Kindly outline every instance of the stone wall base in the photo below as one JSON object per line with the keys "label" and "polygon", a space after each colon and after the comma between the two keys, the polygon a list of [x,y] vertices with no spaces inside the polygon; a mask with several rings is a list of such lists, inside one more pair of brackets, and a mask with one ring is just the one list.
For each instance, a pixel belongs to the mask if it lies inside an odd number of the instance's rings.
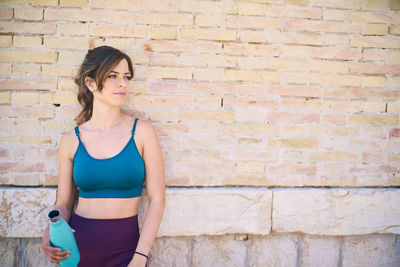
{"label": "stone wall base", "polygon": [[[229,266],[263,267],[268,266],[322,266],[326,267],[335,266],[384,266],[391,267],[400,266],[400,235],[386,234],[361,235],[357,236],[322,236],[294,234],[246,235],[237,234],[235,235],[183,237],[164,237],[156,239],[150,257],[150,266],[160,266],[164,267],[173,266],[185,267],[198,266],[214,266],[218,267]],[[0,266],[9,267],[37,267],[56,266],[47,260],[41,248],[41,238],[0,238]]]}

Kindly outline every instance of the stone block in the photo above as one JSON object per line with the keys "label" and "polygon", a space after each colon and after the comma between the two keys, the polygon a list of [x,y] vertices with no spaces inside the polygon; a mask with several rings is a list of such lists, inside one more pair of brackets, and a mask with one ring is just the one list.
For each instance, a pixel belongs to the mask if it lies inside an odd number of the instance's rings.
{"label": "stone block", "polygon": [[341,237],[332,237],[310,236],[304,236],[302,244],[302,266],[314,266],[335,267],[339,266],[339,256],[341,241]]}
{"label": "stone block", "polygon": [[187,267],[192,266],[191,263],[192,252],[191,245],[191,238],[177,237],[164,237],[162,238],[158,238],[154,241],[153,246],[149,255],[149,266],[157,266],[172,267],[176,266],[183,267]]}
{"label": "stone block", "polygon": [[47,215],[54,205],[56,197],[56,189],[18,188],[2,188],[0,191],[0,197],[2,205],[0,207],[0,236],[5,237],[41,237],[46,226],[47,222]]}
{"label": "stone block", "polygon": [[278,235],[258,236],[250,237],[251,243],[249,250],[249,265],[247,266],[253,267],[266,266],[270,267],[279,266],[298,266],[296,262],[298,257],[297,253],[298,247],[298,236],[290,234],[288,235]]}
{"label": "stone block", "polygon": [[356,235],[376,233],[389,233],[400,234],[400,228],[400,193],[400,189],[305,189],[289,189],[275,190],[273,193],[272,230],[276,232],[300,232],[308,234],[323,235]]}
{"label": "stone block", "polygon": [[[272,194],[270,190],[264,189],[243,189],[221,188],[217,189],[211,188],[207,189],[169,189],[166,194],[167,196],[166,205],[163,218],[159,229],[158,236],[186,236],[209,235],[222,235],[232,233],[268,234],[271,227],[270,220]],[[147,207],[147,198],[141,200],[143,201],[139,213],[139,220],[143,221]]]}
{"label": "stone block", "polygon": [[0,261],[0,266],[18,266],[19,258],[18,260],[19,248],[21,246],[21,242],[20,239],[14,238],[2,238],[4,237],[0,238],[0,256],[1,254]]}
{"label": "stone block", "polygon": [[237,267],[246,266],[247,257],[246,248],[246,241],[236,240],[234,238],[231,234],[226,236],[216,237],[204,236],[196,237],[193,242],[193,251],[192,266],[207,266],[230,267]]}
{"label": "stone block", "polygon": [[41,242],[42,242],[41,238],[26,238],[28,239],[23,239],[23,242],[25,242],[25,248],[24,252],[22,256],[23,262],[23,266],[26,267],[53,267],[56,265],[55,264],[49,261],[46,255],[41,247]]}
{"label": "stone block", "polygon": [[371,235],[367,236],[352,236],[344,238],[343,252],[343,260],[342,265],[343,267],[356,266],[381,267],[391,267],[400,266],[400,250],[399,237],[395,235]]}

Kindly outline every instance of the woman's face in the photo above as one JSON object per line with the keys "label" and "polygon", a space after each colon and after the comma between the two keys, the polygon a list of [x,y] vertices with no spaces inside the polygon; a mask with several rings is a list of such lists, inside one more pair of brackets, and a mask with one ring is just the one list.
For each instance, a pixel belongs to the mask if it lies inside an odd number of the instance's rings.
{"label": "woman's face", "polygon": [[97,100],[105,104],[112,106],[122,106],[126,101],[128,97],[129,85],[129,81],[133,74],[129,70],[128,63],[126,59],[122,59],[109,73],[103,83],[103,87],[101,91],[96,90],[93,92],[95,101]]}

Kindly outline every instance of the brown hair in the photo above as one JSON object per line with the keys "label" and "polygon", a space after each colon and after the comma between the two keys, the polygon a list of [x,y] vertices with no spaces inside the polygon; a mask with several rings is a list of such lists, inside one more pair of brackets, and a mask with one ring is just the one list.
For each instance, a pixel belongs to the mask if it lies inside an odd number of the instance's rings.
{"label": "brown hair", "polygon": [[103,83],[110,71],[123,59],[127,60],[129,69],[132,75],[129,79],[133,79],[134,71],[132,66],[132,62],[129,56],[119,50],[109,46],[101,46],[96,48],[88,50],[88,51],[84,59],[74,80],[78,87],[78,91],[77,98],[83,109],[81,111],[75,118],[77,125],[79,125],[89,120],[92,116],[93,104],[93,94],[87,87],[85,83],[85,78],[89,77],[95,80],[97,86],[97,90],[102,91]]}

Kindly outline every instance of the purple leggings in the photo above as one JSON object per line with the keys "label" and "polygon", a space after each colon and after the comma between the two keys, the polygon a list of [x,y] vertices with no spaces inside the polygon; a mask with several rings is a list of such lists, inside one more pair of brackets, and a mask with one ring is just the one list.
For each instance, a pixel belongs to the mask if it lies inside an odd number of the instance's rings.
{"label": "purple leggings", "polygon": [[108,267],[126,267],[132,259],[140,236],[139,232],[138,217],[137,215],[131,217],[114,219],[94,219],[82,217],[73,212],[69,224],[76,232],[74,234],[80,254],[80,261],[77,267],[97,267],[101,266]]}

